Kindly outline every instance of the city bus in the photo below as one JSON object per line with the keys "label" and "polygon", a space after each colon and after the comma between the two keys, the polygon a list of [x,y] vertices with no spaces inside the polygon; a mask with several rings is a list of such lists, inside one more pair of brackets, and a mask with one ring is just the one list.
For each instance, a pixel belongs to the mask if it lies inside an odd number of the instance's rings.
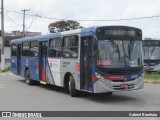
{"label": "city bus", "polygon": [[147,73],[156,72],[160,72],[160,40],[143,40],[144,57],[144,69]]}
{"label": "city bus", "polygon": [[142,34],[142,30],[137,28],[126,26],[101,26],[97,27],[91,27],[68,31],[62,32],[53,33],[48,35],[44,35],[26,38],[11,40],[11,71],[15,74],[24,77],[27,84],[31,85],[37,82],[44,84],[49,84],[57,86],[64,87],[65,90],[70,91],[70,96],[76,96],[78,91],[83,91],[91,93],[106,93],[111,94],[117,91],[128,91],[133,90],[142,89],[144,84],[143,73],[143,61]]}

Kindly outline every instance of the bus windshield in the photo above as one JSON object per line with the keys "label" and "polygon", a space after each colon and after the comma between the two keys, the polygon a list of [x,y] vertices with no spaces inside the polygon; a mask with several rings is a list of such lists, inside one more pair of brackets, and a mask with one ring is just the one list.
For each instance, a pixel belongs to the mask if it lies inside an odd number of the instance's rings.
{"label": "bus windshield", "polygon": [[109,68],[117,68],[134,67],[141,67],[142,65],[142,58],[141,54],[142,50],[142,45],[141,41],[137,41],[123,40],[99,40],[98,48],[97,61],[97,65],[98,67]]}
{"label": "bus windshield", "polygon": [[144,59],[147,60],[159,60],[160,58],[160,47],[158,46],[148,46],[144,47]]}

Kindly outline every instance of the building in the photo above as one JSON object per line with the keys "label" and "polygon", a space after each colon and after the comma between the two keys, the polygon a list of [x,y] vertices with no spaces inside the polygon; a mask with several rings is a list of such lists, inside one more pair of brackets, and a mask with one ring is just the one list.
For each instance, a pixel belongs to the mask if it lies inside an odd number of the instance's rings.
{"label": "building", "polygon": [[[9,61],[10,59],[11,53],[11,49],[10,51],[11,47],[11,44],[10,46],[11,40],[21,38],[23,38],[23,32],[17,31],[13,31],[10,33],[5,33],[4,41],[4,45],[5,55],[4,53],[5,57],[5,61]],[[25,34],[26,37],[30,37],[34,36],[41,35],[41,32],[31,32],[27,31]],[[0,30],[0,49],[1,47],[2,41],[1,32]],[[0,62],[1,60],[1,48],[0,50]]]}

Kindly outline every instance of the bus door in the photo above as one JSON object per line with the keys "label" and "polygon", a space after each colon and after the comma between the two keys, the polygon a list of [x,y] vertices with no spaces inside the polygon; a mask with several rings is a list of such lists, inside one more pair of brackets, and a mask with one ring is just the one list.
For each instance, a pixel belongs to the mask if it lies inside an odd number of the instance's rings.
{"label": "bus door", "polygon": [[17,74],[20,75],[21,73],[21,52],[22,44],[17,44]]}
{"label": "bus door", "polygon": [[82,37],[81,40],[81,64],[80,68],[81,68],[80,70],[81,74],[80,79],[81,77],[81,89],[90,90],[91,90],[92,84],[92,37]]}
{"label": "bus door", "polygon": [[40,42],[39,51],[40,55],[39,53],[39,79],[45,81],[46,81],[46,72],[47,58],[47,54],[48,42],[44,41],[45,42]]}

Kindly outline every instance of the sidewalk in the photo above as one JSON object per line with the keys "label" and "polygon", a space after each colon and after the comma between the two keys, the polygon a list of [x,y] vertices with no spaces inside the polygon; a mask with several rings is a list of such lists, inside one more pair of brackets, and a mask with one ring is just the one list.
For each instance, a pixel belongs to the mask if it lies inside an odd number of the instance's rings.
{"label": "sidewalk", "polygon": [[0,75],[4,76],[8,75],[6,76],[10,75],[8,76],[13,76],[14,74],[9,71],[5,72],[0,72]]}

